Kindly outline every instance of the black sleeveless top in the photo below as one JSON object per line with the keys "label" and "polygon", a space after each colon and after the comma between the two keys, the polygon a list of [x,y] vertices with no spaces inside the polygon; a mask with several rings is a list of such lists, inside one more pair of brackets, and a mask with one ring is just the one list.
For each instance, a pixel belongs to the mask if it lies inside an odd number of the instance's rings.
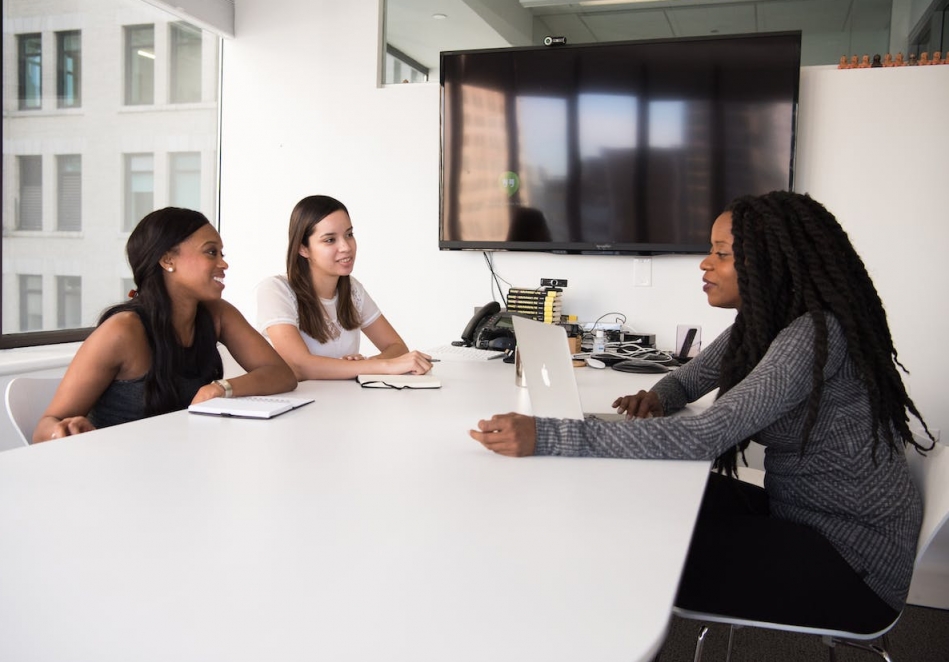
{"label": "black sleeveless top", "polygon": [[[178,346],[179,357],[181,368],[174,378],[175,389],[177,396],[176,410],[186,409],[200,388],[223,375],[222,361],[215,342],[210,342],[211,351],[197,349],[202,346],[207,347],[209,343],[199,343],[197,337],[200,328],[205,332],[214,333],[213,324],[207,325],[211,314],[199,307],[199,318],[204,317],[204,324],[196,323],[196,337],[192,347]],[[102,428],[145,418],[145,375],[134,379],[113,381],[100,397],[87,417],[96,428]],[[145,320],[139,315],[144,325]]]}

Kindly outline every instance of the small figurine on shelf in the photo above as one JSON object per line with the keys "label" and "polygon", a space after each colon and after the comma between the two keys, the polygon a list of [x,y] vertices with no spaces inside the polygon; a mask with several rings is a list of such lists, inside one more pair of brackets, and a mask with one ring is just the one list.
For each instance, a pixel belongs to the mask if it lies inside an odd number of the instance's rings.
{"label": "small figurine on shelf", "polygon": [[879,68],[883,66],[881,59],[881,54],[875,54],[872,59],[871,68]]}
{"label": "small figurine on shelf", "polygon": [[850,68],[858,68],[859,66],[858,56],[854,54],[851,58],[850,63]]}
{"label": "small figurine on shelf", "polygon": [[932,56],[931,63],[933,65],[938,65],[946,63],[942,58],[940,51],[935,51]]}
{"label": "small figurine on shelf", "polygon": [[869,55],[865,54],[862,57],[858,68],[870,68],[870,60]]}
{"label": "small figurine on shelf", "polygon": [[901,51],[896,56],[894,60],[893,66],[901,67],[906,65],[903,54]]}
{"label": "small figurine on shelf", "polygon": [[885,53],[882,66],[885,68],[887,67],[891,67],[895,66],[892,55],[889,53]]}
{"label": "small figurine on shelf", "polygon": [[909,60],[908,61],[907,66],[917,66],[917,57],[915,53],[911,53],[909,56]]}
{"label": "small figurine on shelf", "polygon": [[928,56],[928,52],[922,52],[919,57],[918,64],[920,66],[926,66],[930,65]]}
{"label": "small figurine on shelf", "polygon": [[850,67],[846,55],[841,55],[837,69],[849,69]]}

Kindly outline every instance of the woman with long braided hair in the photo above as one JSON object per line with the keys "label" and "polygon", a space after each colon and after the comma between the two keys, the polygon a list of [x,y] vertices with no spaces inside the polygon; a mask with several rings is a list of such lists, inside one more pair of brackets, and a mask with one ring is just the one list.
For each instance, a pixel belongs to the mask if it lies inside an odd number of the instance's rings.
{"label": "woman with long braided hair", "polygon": [[[676,602],[683,609],[815,628],[832,625],[871,634],[890,624],[903,607],[909,587],[922,512],[920,497],[909,475],[903,449],[909,444],[921,448],[908,427],[911,414],[929,431],[904,387],[884,308],[863,263],[832,213],[808,196],[780,191],[736,199],[713,223],[710,254],[700,264],[709,305],[737,310],[734,324],[689,363],[663,378],[649,391],[618,398],[612,405],[628,415],[625,423],[547,419],[505,413],[480,422],[470,435],[493,451],[508,455],[550,455],[714,460],[718,472],[710,475]],[[751,440],[765,446],[765,488],[736,480],[737,460]],[[715,404],[696,416],[666,417],[718,388]]]}

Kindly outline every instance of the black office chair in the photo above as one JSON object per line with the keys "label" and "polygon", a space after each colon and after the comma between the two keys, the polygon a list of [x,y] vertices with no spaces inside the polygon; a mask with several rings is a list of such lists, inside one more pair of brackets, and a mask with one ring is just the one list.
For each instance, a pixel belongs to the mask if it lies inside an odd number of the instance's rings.
{"label": "black office chair", "polygon": [[[909,447],[906,453],[912,477],[922,497],[924,512],[918,542],[915,566],[919,566],[928,548],[949,518],[949,450],[937,443],[925,456],[921,456],[913,447]],[[887,650],[887,634],[898,622],[899,616],[878,632],[863,634],[828,628],[807,627],[778,623],[755,621],[711,613],[697,612],[674,607],[672,613],[682,618],[707,622],[726,624],[730,626],[726,658],[729,662],[735,631],[743,627],[754,627],[807,634],[818,635],[828,647],[830,662],[836,661],[835,646],[844,645],[875,653],[888,662],[894,662]],[[708,626],[703,626],[697,638],[693,661],[700,662]]]}

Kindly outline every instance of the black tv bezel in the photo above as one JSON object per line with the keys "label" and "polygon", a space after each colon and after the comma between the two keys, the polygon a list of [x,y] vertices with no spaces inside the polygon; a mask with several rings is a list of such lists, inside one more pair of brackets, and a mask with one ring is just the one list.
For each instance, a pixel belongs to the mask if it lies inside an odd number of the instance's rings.
{"label": "black tv bezel", "polygon": [[[550,49],[593,49],[618,46],[701,42],[706,41],[735,41],[754,39],[797,38],[798,63],[800,60],[802,31],[798,30],[784,31],[745,33],[729,35],[713,35],[573,44],[536,45],[516,47],[444,51],[440,53],[439,90],[439,195],[438,244],[439,250],[450,251],[511,252],[532,252],[577,255],[695,255],[708,253],[708,243],[694,244],[664,244],[569,242],[529,242],[462,240],[442,240],[444,221],[445,135],[445,58],[463,55],[499,53],[526,51],[542,51]],[[793,95],[787,190],[793,190],[795,170],[800,89],[800,75],[795,80]],[[710,228],[714,219],[708,219]]]}

